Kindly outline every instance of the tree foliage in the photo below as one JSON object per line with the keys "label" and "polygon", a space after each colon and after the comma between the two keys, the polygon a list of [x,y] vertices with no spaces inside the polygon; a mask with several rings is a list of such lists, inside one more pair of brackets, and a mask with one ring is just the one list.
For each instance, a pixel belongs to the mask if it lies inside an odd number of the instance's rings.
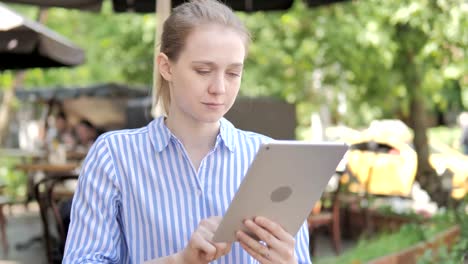
{"label": "tree foliage", "polygon": [[[326,105],[331,108],[335,121],[354,126],[365,126],[374,118],[401,118],[415,128],[415,145],[420,157],[420,164],[427,164],[426,115],[438,111],[461,111],[468,103],[468,62],[466,58],[468,43],[468,3],[464,0],[358,0],[311,9],[300,1],[296,1],[294,7],[285,12],[262,12],[240,15],[252,32],[253,38],[243,82],[242,94],[252,96],[274,96],[298,104],[300,125],[308,125],[309,114],[321,105]],[[153,65],[153,45],[155,22],[155,15],[115,14],[107,2],[102,13],[92,13],[55,9],[50,10],[47,25],[86,50],[87,61],[85,65],[71,69],[30,70],[26,73],[25,86],[80,85],[101,82],[120,82],[132,84],[151,84]],[[0,79],[0,87],[9,87],[13,82],[13,73],[3,72]],[[31,17],[36,13],[34,8],[14,7]]]}
{"label": "tree foliage", "polygon": [[[348,113],[340,117],[344,122],[353,125],[364,125],[372,118],[391,117],[398,113],[408,113],[407,103],[408,95],[403,82],[397,56],[402,47],[401,36],[397,31],[397,25],[406,25],[416,30],[410,33],[412,39],[407,44],[421,46],[416,57],[421,70],[426,101],[443,109],[449,108],[459,93],[468,85],[466,51],[468,43],[467,18],[467,4],[462,0],[400,0],[396,1],[362,0],[310,9],[299,0],[291,9],[285,12],[259,12],[251,14],[239,13],[252,33],[253,39],[247,64],[241,93],[252,96],[261,95],[281,97],[291,102],[316,104],[322,102],[323,96],[327,97],[332,105],[338,103],[340,95],[346,99]],[[113,81],[129,83],[152,84],[153,48],[155,17],[151,14],[117,14],[112,12],[110,4],[106,2],[102,12],[94,13],[50,8],[47,25],[86,50],[87,61],[85,65],[71,69],[29,70],[24,83],[29,86],[74,85]],[[31,7],[13,6],[17,10],[33,19],[37,10]],[[2,73],[1,86],[8,87],[12,78],[9,73]]]}

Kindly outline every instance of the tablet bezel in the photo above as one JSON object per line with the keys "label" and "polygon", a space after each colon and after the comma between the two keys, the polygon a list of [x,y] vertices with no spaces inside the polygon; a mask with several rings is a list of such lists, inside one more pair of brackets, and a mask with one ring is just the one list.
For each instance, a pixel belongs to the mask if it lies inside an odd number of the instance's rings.
{"label": "tablet bezel", "polygon": [[[349,148],[345,143],[327,142],[314,143],[299,141],[272,141],[261,145],[241,184],[215,233],[213,238],[213,242],[232,242],[236,241],[235,233],[239,230],[248,231],[243,224],[243,220],[252,219],[257,216],[264,216],[276,222],[292,235],[296,234],[310,212],[312,207],[320,198],[329,180],[333,175],[338,165]],[[288,187],[293,191],[286,200],[273,202],[273,192],[282,187],[279,197],[288,196]]]}

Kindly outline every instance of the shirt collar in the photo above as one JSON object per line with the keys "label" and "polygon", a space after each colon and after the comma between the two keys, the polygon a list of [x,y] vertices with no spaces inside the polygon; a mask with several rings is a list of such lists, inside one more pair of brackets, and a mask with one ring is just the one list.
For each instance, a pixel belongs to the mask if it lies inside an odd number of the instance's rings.
{"label": "shirt collar", "polygon": [[[170,130],[167,127],[164,122],[164,115],[155,119],[149,124],[150,138],[157,152],[160,152],[166,148],[171,138],[172,134]],[[221,139],[224,145],[233,153],[235,149],[234,135],[235,129],[234,125],[225,118],[220,118],[220,133],[218,136],[217,141]]]}
{"label": "shirt collar", "polygon": [[150,137],[150,138],[157,152],[161,152],[162,150],[166,148],[169,143],[171,135],[170,131],[164,123],[164,116],[163,116],[155,118],[149,125]]}
{"label": "shirt collar", "polygon": [[220,135],[222,140],[224,144],[231,152],[235,152],[235,147],[234,134],[236,129],[235,128],[233,124],[226,119],[225,118],[221,118],[220,123]]}

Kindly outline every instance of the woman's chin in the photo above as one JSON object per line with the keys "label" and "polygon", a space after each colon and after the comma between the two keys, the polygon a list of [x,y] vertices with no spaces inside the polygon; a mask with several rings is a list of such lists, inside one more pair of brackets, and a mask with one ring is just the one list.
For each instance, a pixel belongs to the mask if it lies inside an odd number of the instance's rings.
{"label": "woman's chin", "polygon": [[206,113],[199,115],[197,119],[201,122],[206,123],[214,123],[219,121],[224,115],[225,114],[221,112],[219,113],[215,113],[211,112],[213,113]]}

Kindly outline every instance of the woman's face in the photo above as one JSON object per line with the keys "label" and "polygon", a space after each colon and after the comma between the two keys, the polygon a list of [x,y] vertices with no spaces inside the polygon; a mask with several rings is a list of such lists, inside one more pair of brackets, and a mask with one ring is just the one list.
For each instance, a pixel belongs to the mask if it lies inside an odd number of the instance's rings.
{"label": "woman's face", "polygon": [[190,33],[186,40],[185,46],[176,62],[167,62],[167,72],[162,73],[164,78],[169,81],[171,101],[168,113],[170,117],[182,118],[187,121],[191,120],[200,123],[209,123],[216,122],[230,109],[234,102],[240,87],[245,55],[245,47],[242,36],[236,31],[217,25],[209,24],[200,26]]}

